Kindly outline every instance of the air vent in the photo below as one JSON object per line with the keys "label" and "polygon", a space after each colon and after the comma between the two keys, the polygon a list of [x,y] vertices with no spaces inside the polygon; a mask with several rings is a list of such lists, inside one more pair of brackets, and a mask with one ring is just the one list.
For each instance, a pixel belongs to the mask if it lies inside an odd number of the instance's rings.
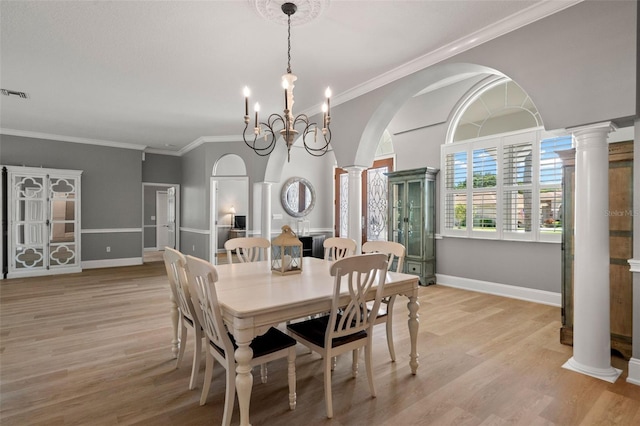
{"label": "air vent", "polygon": [[16,96],[24,99],[28,99],[29,97],[27,93],[25,92],[11,90],[5,89],[0,89],[0,92],[5,96]]}

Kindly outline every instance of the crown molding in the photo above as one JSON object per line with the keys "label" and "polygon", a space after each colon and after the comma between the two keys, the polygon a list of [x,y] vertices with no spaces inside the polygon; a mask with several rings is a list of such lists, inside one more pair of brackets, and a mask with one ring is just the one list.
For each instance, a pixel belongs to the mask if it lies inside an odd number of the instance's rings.
{"label": "crown molding", "polygon": [[181,152],[179,151],[172,151],[153,148],[147,148],[143,151],[146,153],[153,154],[167,155],[174,156],[181,156]]}
{"label": "crown molding", "polygon": [[[530,6],[530,7],[477,31],[444,46],[412,60],[336,96],[332,100],[332,105],[338,105],[353,99],[421,70],[429,67],[508,33],[518,29],[577,4],[585,0],[547,0]],[[316,110],[320,112],[320,105]]]}
{"label": "crown molding", "polygon": [[15,136],[27,137],[41,139],[45,139],[58,141],[76,143],[105,146],[119,148],[129,149],[142,151],[146,149],[146,145],[142,145],[112,141],[77,137],[52,134],[3,128],[0,128],[0,134]]}

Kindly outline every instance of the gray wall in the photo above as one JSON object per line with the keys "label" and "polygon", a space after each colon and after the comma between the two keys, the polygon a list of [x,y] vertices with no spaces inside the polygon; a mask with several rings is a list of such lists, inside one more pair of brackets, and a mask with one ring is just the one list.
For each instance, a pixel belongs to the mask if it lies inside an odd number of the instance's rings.
{"label": "gray wall", "polygon": [[[215,163],[224,155],[231,153],[239,155],[245,162],[249,179],[249,189],[253,188],[254,183],[263,181],[268,157],[259,157],[242,142],[217,142],[213,143],[204,143],[185,154],[181,157],[182,179],[181,233],[180,231],[181,249],[186,253],[209,260],[210,180]],[[249,195],[249,212],[253,212],[253,204],[251,195]],[[253,220],[246,225],[250,228]]]}
{"label": "gray wall", "polygon": [[558,13],[383,86],[359,97],[334,107],[332,113],[332,132],[341,138],[333,147],[339,166],[357,165],[368,166],[372,163],[376,143],[395,114],[412,96],[431,84],[436,84],[461,74],[499,72],[511,77],[529,94],[540,111],[547,129],[551,130],[607,120],[635,117],[636,71],[636,2],[619,1],[613,2],[588,1],[580,3]]}
{"label": "gray wall", "polygon": [[182,159],[178,156],[147,153],[146,152],[142,166],[142,181],[146,183],[154,183],[179,184],[182,177]]}
{"label": "gray wall", "polygon": [[[583,2],[566,10],[460,54],[448,60],[391,83],[346,103],[333,107],[332,131],[348,142],[334,146],[338,165],[358,164],[368,166],[373,158],[373,146],[387,125],[392,134],[398,170],[427,166],[440,167],[440,145],[444,143],[452,114],[461,96],[481,78],[448,86],[416,98],[411,97],[427,86],[464,72],[489,74],[494,69],[514,79],[531,97],[541,113],[546,129],[551,130],[613,119],[622,121],[636,114],[636,32],[637,2]],[[559,244],[445,238],[437,241],[437,273],[549,291],[560,292],[561,261]],[[351,144],[358,139],[360,145]]]}
{"label": "gray wall", "polygon": [[292,177],[302,177],[308,180],[315,189],[316,197],[315,207],[307,216],[301,219],[308,220],[311,230],[322,231],[333,229],[333,216],[334,212],[333,195],[333,169],[335,162],[335,157],[330,153],[322,157],[312,157],[301,147],[293,146],[291,153],[291,161],[284,164],[279,182],[272,185],[271,202],[273,214],[281,215],[282,219],[272,220],[272,233],[279,234],[283,225],[290,225],[295,231],[298,218],[289,216],[283,208],[281,201],[281,191],[285,181]]}
{"label": "gray wall", "polygon": [[[137,229],[133,232],[84,233],[81,238],[82,261],[106,259],[135,258],[142,256],[141,236],[142,202],[141,197],[142,151],[134,150],[5,135],[0,135],[0,162],[4,165],[20,165],[50,168],[83,170],[81,181],[81,230],[119,229],[124,230]],[[111,247],[111,252],[106,252],[106,246]]]}
{"label": "gray wall", "polygon": [[[446,237],[436,242],[436,272],[439,274],[560,293],[561,285],[561,252],[559,243],[516,242]],[[389,125],[396,154],[397,170],[409,169],[426,166],[440,168],[440,148],[445,141],[451,118],[451,112],[463,95],[483,78],[475,78],[457,83],[411,99],[397,113]],[[436,208],[439,213],[440,201],[436,196]],[[438,230],[441,223],[437,214],[436,224]],[[440,178],[438,177],[438,194]]]}

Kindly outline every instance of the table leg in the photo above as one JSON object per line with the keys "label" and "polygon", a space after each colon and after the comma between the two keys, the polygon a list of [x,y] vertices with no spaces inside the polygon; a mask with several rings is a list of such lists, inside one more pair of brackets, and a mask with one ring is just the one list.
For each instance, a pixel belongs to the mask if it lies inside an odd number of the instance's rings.
{"label": "table leg", "polygon": [[408,326],[410,334],[411,347],[410,358],[410,365],[412,374],[416,374],[419,363],[417,349],[417,341],[419,322],[419,313],[418,315],[419,305],[417,295],[409,296],[409,301],[407,305],[409,310],[409,315]]}
{"label": "table leg", "polygon": [[172,330],[172,345],[171,349],[173,358],[177,358],[179,349],[178,329],[179,317],[178,305],[177,305],[173,292],[170,297],[171,305],[171,320],[173,329]]}
{"label": "table leg", "polygon": [[238,341],[236,342],[238,346],[235,352],[235,358],[237,363],[236,370],[236,389],[240,412],[240,426],[250,426],[249,419],[249,408],[252,389],[253,379],[251,372],[251,361],[253,357],[253,352],[250,346],[251,340],[242,342]]}

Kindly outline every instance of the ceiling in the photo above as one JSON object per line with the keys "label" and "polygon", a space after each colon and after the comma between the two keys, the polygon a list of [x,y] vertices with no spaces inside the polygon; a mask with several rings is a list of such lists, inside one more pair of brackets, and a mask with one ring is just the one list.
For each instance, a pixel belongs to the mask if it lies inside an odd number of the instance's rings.
{"label": "ceiling", "polygon": [[[0,96],[0,126],[2,133],[136,148],[178,154],[199,141],[241,141],[244,111],[243,86],[252,88],[251,102],[260,101],[262,114],[283,111],[284,96],[279,82],[287,67],[287,26],[260,15],[278,10],[274,18],[285,19],[278,7],[284,0],[140,1],[0,1],[0,88],[28,94],[27,100],[16,96]],[[575,3],[571,1],[484,0],[426,1],[386,1],[295,0],[299,5],[291,32],[291,68],[297,76],[294,112],[318,113],[326,86],[333,90],[332,107],[416,70],[442,59]],[[306,20],[308,14],[318,15]]]}

